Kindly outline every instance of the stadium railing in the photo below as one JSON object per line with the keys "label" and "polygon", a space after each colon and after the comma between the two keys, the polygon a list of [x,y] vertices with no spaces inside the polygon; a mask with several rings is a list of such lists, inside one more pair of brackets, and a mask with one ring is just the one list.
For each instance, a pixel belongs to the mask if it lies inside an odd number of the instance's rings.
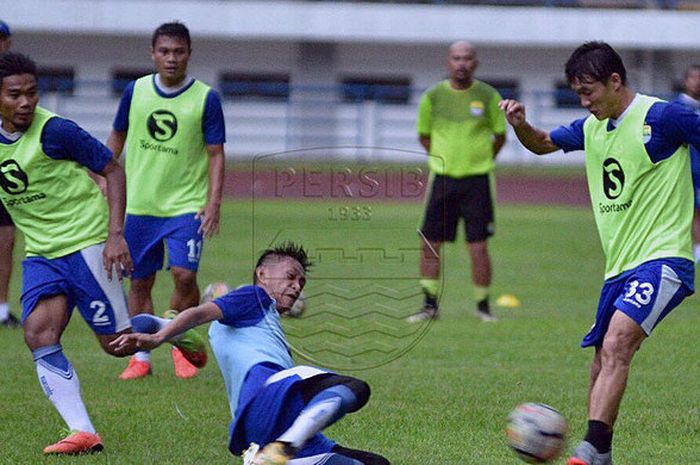
{"label": "stadium railing", "polygon": [[[360,96],[350,101],[341,86],[289,86],[288,98],[282,99],[246,98],[224,98],[223,105],[227,134],[226,152],[228,157],[236,159],[249,159],[257,155],[281,152],[302,148],[347,146],[378,147],[398,150],[377,150],[375,155],[385,161],[424,161],[424,152],[417,139],[415,124],[418,102],[423,88],[412,88],[405,102],[374,100]],[[107,140],[120,97],[112,92],[109,81],[97,82],[76,81],[73,93],[48,92],[42,94],[41,105],[75,121],[102,141]],[[587,115],[586,111],[560,95],[561,90],[539,90],[532,92],[521,91],[519,97],[527,106],[529,120],[538,127],[550,129]],[[537,157],[527,152],[510,132],[506,146],[499,156],[499,162],[515,164],[582,163],[583,157],[579,154],[551,157]],[[397,93],[388,93],[394,98]]]}

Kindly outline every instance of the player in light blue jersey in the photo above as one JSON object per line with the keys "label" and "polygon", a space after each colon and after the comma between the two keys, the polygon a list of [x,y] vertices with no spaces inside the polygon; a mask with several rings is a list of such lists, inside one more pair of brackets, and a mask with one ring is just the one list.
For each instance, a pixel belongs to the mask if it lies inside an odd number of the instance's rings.
{"label": "player in light blue jersey", "polygon": [[295,366],[280,321],[280,313],[290,309],[303,289],[310,263],[303,248],[290,242],[265,251],[256,264],[253,285],[242,287],[210,302],[185,310],[170,322],[143,313],[131,319],[137,333],[122,336],[113,342],[114,349],[151,349],[193,327],[212,321],[209,332],[210,342],[224,379],[233,419],[230,426],[229,450],[235,455],[244,454],[245,465],[390,465],[388,460],[374,453],[341,447],[320,432],[347,414],[358,410],[366,404],[371,391],[366,382],[309,366]]}
{"label": "player in light blue jersey", "polygon": [[[692,233],[694,245],[694,256],[696,264],[700,263],[700,151],[694,146],[690,145],[691,159],[691,171],[693,183],[694,197],[694,213]],[[686,70],[684,78],[684,92],[677,97],[675,101],[682,104],[700,116],[700,64],[693,64]]]}

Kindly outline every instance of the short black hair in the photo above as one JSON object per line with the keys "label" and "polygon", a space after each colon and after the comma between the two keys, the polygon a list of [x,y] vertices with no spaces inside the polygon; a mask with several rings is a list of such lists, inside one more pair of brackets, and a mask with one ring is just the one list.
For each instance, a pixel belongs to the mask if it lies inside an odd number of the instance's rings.
{"label": "short black hair", "polygon": [[[286,241],[266,250],[262,252],[256,264],[255,269],[256,269],[270,260],[279,260],[285,258],[291,258],[297,261],[302,267],[305,273],[309,270],[313,264],[309,259],[307,251],[302,246],[290,241]],[[253,282],[257,283],[257,276],[255,272],[253,274]]]}
{"label": "short black hair", "polygon": [[574,80],[585,81],[592,79],[606,84],[614,72],[621,77],[622,84],[626,85],[627,81],[625,68],[622,60],[618,53],[607,43],[600,41],[592,41],[585,43],[577,48],[571,55],[566,64],[565,71],[567,79],[570,85]]}
{"label": "short black hair", "polygon": [[189,49],[191,49],[191,40],[189,30],[184,24],[177,21],[170,22],[161,24],[154,32],[152,36],[152,47],[155,47],[157,39],[161,36],[167,36],[180,38],[185,40]]}
{"label": "short black hair", "polygon": [[689,78],[688,77],[690,76],[691,72],[698,71],[700,71],[700,64],[691,64],[686,70],[684,74],[684,80]]}
{"label": "short black hair", "polygon": [[20,53],[8,51],[0,54],[0,86],[5,77],[22,74],[30,74],[36,77],[37,73],[36,63],[27,56]]}

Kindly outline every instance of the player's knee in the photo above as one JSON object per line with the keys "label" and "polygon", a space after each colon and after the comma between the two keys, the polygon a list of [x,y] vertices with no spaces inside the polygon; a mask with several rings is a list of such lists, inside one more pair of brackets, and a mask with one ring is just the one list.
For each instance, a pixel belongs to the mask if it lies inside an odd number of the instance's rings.
{"label": "player's knee", "polygon": [[362,408],[368,401],[371,394],[371,389],[368,383],[362,380],[354,378],[351,378],[343,384],[350,389],[353,393],[357,399],[355,409],[353,410],[358,410]]}
{"label": "player's knee", "polygon": [[25,323],[23,328],[24,334],[24,339],[25,343],[30,350],[35,350],[41,347],[57,344],[60,342],[61,330],[45,324],[38,324],[30,318]]}
{"label": "player's knee", "polygon": [[195,288],[197,285],[196,273],[192,271],[178,268],[173,268],[172,273],[173,279],[176,287],[180,289],[185,289],[187,290]]}
{"label": "player's knee", "polygon": [[135,294],[139,296],[146,296],[150,295],[153,284],[152,280],[148,279],[132,279],[131,281],[130,292]]}
{"label": "player's knee", "polygon": [[41,347],[49,344],[43,344],[44,335],[40,332],[34,330],[25,326],[24,331],[24,339],[25,343],[30,350],[35,350],[36,348]]}
{"label": "player's knee", "polygon": [[372,456],[364,461],[364,465],[391,465],[389,461],[384,457],[377,454],[373,454]]}
{"label": "player's knee", "polygon": [[624,335],[618,333],[606,334],[601,351],[601,363],[604,367],[629,365],[634,354],[635,350],[630,344],[628,340]]}
{"label": "player's knee", "polygon": [[110,346],[109,343],[115,338],[107,338],[109,339],[100,340],[100,344],[104,352],[112,356],[120,358],[128,356],[132,354],[132,352],[127,351],[123,349],[117,350]]}

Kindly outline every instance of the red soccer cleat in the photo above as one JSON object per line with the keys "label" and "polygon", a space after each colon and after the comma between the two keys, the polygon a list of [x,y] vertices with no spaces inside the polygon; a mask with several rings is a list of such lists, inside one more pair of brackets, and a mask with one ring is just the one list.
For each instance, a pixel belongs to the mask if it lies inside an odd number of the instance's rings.
{"label": "red soccer cleat", "polygon": [[44,454],[51,454],[74,455],[92,453],[102,451],[104,447],[101,439],[99,435],[86,432],[75,432],[56,443],[46,447],[43,451]]}
{"label": "red soccer cleat", "polygon": [[142,378],[152,374],[151,367],[150,363],[141,361],[136,359],[135,356],[132,356],[126,369],[120,374],[119,378],[123,380],[128,380]]}
{"label": "red soccer cleat", "polygon": [[181,351],[177,347],[173,347],[172,351],[171,353],[175,369],[175,375],[179,378],[188,379],[186,378],[191,378],[197,375],[198,369],[186,359]]}

